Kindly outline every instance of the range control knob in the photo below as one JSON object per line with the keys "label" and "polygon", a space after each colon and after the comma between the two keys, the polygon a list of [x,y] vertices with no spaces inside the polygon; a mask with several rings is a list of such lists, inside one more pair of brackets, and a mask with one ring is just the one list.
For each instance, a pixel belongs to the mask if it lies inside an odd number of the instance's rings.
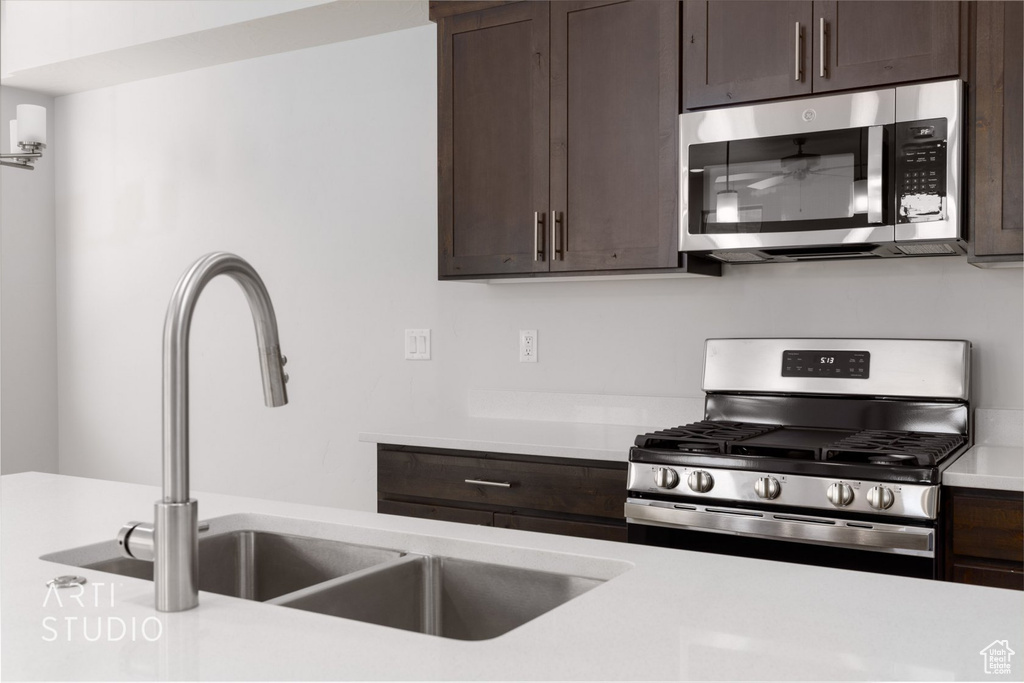
{"label": "range control knob", "polygon": [[781,492],[781,486],[779,482],[775,477],[768,476],[758,478],[754,485],[755,492],[759,498],[770,500],[777,498]]}
{"label": "range control knob", "polygon": [[655,483],[659,488],[668,489],[673,489],[678,485],[679,481],[678,473],[674,469],[662,467],[655,470]]}
{"label": "range control knob", "polygon": [[844,507],[849,505],[854,499],[854,494],[853,490],[849,485],[842,483],[834,483],[827,489],[827,497],[830,502],[837,507]]}
{"label": "range control knob", "polygon": [[689,474],[687,482],[690,489],[699,493],[704,493],[712,489],[714,482],[713,478],[710,473],[702,470],[694,470]]}
{"label": "range control knob", "polygon": [[874,486],[867,492],[867,499],[870,506],[875,509],[880,510],[890,509],[895,501],[894,493],[890,488],[883,486]]}

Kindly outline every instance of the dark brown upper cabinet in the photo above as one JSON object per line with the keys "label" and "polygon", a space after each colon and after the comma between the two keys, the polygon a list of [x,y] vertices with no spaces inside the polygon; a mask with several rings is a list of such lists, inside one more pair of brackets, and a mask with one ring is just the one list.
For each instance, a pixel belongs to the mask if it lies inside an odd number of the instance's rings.
{"label": "dark brown upper cabinet", "polygon": [[1024,52],[1024,4],[1017,2],[971,3],[971,18],[974,29],[974,49],[971,54],[970,77],[969,120],[975,122],[970,134],[969,156],[970,227],[972,235],[969,248],[969,261],[976,266],[1020,265],[1024,251],[1024,202],[1021,191],[1024,180]]}
{"label": "dark brown upper cabinet", "polygon": [[449,15],[464,8],[433,4],[439,30],[439,272],[441,278],[522,276],[676,270],[718,275],[720,266],[695,260],[692,266],[678,253],[678,128],[679,2],[670,1],[522,2]]}
{"label": "dark brown upper cabinet", "polygon": [[685,2],[683,26],[684,108],[691,109],[833,91],[875,87],[889,84],[954,76],[961,72],[961,38],[962,24],[960,3],[944,1],[874,1],[852,0],[826,2],[809,0],[724,2],[713,0],[702,2]]}
{"label": "dark brown upper cabinet", "polygon": [[704,2],[690,0],[684,3],[683,32],[684,104],[687,109],[808,94],[811,90],[810,64],[812,5],[805,0],[780,1],[746,0],[731,2],[712,1]]}
{"label": "dark brown upper cabinet", "polygon": [[494,274],[521,274],[548,270],[547,262],[534,257],[544,236],[539,229],[547,211],[549,192],[549,9],[547,3],[522,2],[440,19],[438,24],[439,222],[439,272],[443,275]]}
{"label": "dark brown upper cabinet", "polygon": [[587,2],[565,1],[551,3],[551,200],[553,247],[549,261],[552,271],[568,271],[673,267],[678,263],[677,215],[678,179],[678,2]]}

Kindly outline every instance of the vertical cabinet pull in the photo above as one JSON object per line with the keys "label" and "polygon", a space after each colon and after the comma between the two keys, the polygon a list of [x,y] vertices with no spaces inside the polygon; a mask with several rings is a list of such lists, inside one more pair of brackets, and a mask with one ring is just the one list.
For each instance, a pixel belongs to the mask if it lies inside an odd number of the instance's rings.
{"label": "vertical cabinet pull", "polygon": [[795,22],[795,37],[794,44],[795,48],[794,69],[794,77],[797,82],[802,81],[801,46],[801,31],[800,22]]}
{"label": "vertical cabinet pull", "polygon": [[543,261],[545,257],[544,250],[544,246],[545,232],[544,228],[545,212],[534,212],[533,234],[534,240],[534,262]]}
{"label": "vertical cabinet pull", "polygon": [[819,27],[819,47],[820,67],[819,74],[821,78],[827,78],[827,47],[826,43],[827,33],[827,29],[825,19],[821,17]]}
{"label": "vertical cabinet pull", "polygon": [[566,251],[561,228],[563,223],[562,213],[552,210],[551,213],[551,235],[552,253],[551,260],[564,260],[564,252]]}

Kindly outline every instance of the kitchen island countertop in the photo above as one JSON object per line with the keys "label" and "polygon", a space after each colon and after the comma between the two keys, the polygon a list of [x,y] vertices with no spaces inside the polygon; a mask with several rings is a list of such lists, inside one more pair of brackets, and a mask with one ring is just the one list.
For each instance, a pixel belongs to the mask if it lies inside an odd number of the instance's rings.
{"label": "kitchen island countertop", "polygon": [[[393,679],[637,679],[936,680],[985,678],[982,650],[998,639],[1019,651],[1024,642],[1024,594],[1013,591],[681,551],[212,494],[197,494],[201,520],[239,512],[275,515],[344,528],[353,539],[387,547],[401,545],[493,561],[523,557],[565,559],[579,566],[619,564],[625,571],[583,595],[495,639],[471,642],[447,639],[201,592],[199,608],[173,615],[154,611],[151,582],[44,561],[39,556],[109,539],[129,519],[150,519],[159,488],[28,472],[2,477],[2,675],[4,679],[90,680],[151,679]],[[71,572],[89,579],[81,605],[65,598],[61,606],[47,593],[46,580]],[[1020,680],[1024,662],[1013,661],[1010,679]],[[126,634],[109,629],[111,618],[129,626]]]}

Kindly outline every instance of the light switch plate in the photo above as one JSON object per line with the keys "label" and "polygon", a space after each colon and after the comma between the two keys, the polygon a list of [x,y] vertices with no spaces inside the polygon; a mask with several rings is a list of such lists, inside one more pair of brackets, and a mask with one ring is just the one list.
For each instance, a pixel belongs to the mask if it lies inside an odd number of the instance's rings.
{"label": "light switch plate", "polygon": [[430,329],[405,329],[405,359],[410,360],[431,360],[431,333]]}

